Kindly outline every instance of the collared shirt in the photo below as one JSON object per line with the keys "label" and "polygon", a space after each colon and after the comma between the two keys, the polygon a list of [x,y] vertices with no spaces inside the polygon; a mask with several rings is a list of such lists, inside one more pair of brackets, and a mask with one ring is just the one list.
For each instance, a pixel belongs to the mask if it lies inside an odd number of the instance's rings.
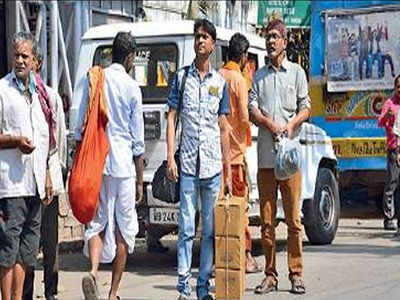
{"label": "collared shirt", "polygon": [[[308,85],[305,73],[301,66],[295,63],[290,62],[285,58],[282,63],[281,68],[277,69],[270,63],[257,71],[249,95],[249,108],[256,107],[264,114],[279,124],[284,125],[288,123],[298,112],[304,109],[310,109],[310,98],[308,92]],[[276,156],[273,137],[270,131],[263,127],[259,127],[257,149],[258,147],[258,168],[273,168]]]}
{"label": "collared shirt", "polygon": [[[378,120],[378,127],[384,127],[386,132],[387,142],[387,150],[394,150],[398,146],[397,139],[394,133],[399,132],[399,125],[400,120],[398,120],[398,114],[400,102],[396,95],[386,100],[382,108],[382,111]],[[392,115],[387,119],[386,114],[390,107],[392,111]]]}
{"label": "collared shirt", "polygon": [[221,75],[225,78],[228,86],[231,114],[226,118],[231,127],[230,136],[231,164],[243,164],[246,151],[246,148],[251,145],[251,138],[250,125],[247,104],[248,106],[248,90],[246,80],[242,74],[239,65],[233,61],[229,61],[220,71]]}
{"label": "collared shirt", "polygon": [[12,197],[33,196],[39,193],[40,198],[44,200],[45,194],[45,184],[47,160],[49,149],[49,129],[37,95],[36,88],[30,89],[31,99],[26,98],[24,85],[18,87],[18,79],[13,71],[0,80],[0,130],[2,134],[14,136],[24,136],[31,140],[36,147],[31,154],[23,154],[18,148],[0,149],[0,198]]}
{"label": "collared shirt", "polygon": [[[221,75],[210,66],[209,71],[201,82],[199,73],[193,61],[189,69],[183,94],[180,116],[182,126],[182,130],[180,146],[180,154],[181,170],[185,173],[190,175],[197,176],[201,179],[210,178],[222,171],[222,163],[220,129],[218,119],[221,114],[230,114],[229,101],[229,97],[225,81]],[[179,94],[180,84],[184,73],[184,69],[179,69],[174,79],[168,99],[168,106],[178,111]]]}
{"label": "collared shirt", "polygon": [[[110,149],[107,156],[103,174],[117,178],[125,178],[135,176],[135,170],[133,157],[143,154],[145,149],[144,142],[144,125],[142,107],[142,96],[140,88],[137,82],[127,74],[122,64],[114,63],[105,69],[105,83],[104,87],[107,100],[107,107],[109,119],[106,132],[110,145]],[[81,130],[88,102],[88,80],[85,80],[78,118],[77,126],[75,130],[75,140],[82,140]]]}

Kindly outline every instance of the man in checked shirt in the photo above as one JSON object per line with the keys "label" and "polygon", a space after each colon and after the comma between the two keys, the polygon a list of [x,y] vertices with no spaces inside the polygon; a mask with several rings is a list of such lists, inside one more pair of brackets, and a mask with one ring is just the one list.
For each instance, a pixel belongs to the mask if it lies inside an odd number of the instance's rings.
{"label": "man in checked shirt", "polygon": [[[231,174],[229,144],[229,127],[225,116],[230,113],[229,98],[226,83],[222,76],[211,67],[210,56],[214,49],[216,38],[216,30],[213,24],[205,19],[196,20],[194,27],[194,48],[196,56],[188,71],[183,94],[180,100],[179,91],[184,73],[184,69],[179,69],[173,81],[168,101],[169,108],[167,124],[167,149],[168,171],[170,177],[175,180],[180,176],[180,198],[178,247],[178,284],[179,300],[188,300],[191,293],[189,280],[191,276],[192,248],[195,235],[195,215],[199,197],[201,202],[202,224],[202,237],[199,273],[196,290],[198,300],[213,300],[209,292],[209,282],[212,272],[214,248],[214,208],[220,191],[222,167],[224,167],[225,180],[227,188],[231,191]],[[180,149],[180,170],[178,170],[174,159],[175,149],[175,121],[178,113],[180,114],[182,129]]]}

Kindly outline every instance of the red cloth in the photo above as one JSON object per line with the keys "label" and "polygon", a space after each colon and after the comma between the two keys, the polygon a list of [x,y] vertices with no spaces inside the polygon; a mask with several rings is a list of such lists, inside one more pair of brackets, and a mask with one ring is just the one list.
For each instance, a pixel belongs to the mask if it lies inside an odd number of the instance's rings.
{"label": "red cloth", "polygon": [[[395,96],[393,96],[393,97],[386,100],[384,104],[382,109],[381,114],[378,120],[378,126],[380,127],[384,127],[386,131],[387,143],[387,147],[390,151],[391,150],[395,149],[398,145],[397,144],[397,139],[395,135],[393,133],[393,126],[395,121],[395,117],[397,114],[399,107],[400,103],[400,99],[399,99]],[[390,107],[392,111],[392,115],[389,117],[386,116],[386,114],[389,109]]]}
{"label": "red cloth", "polygon": [[86,124],[83,134],[83,138],[78,147],[71,171],[69,182],[69,199],[74,216],[83,224],[89,223],[94,217],[96,213],[99,201],[103,170],[110,146],[106,133],[106,127],[108,122],[106,102],[104,90],[104,71],[99,67],[94,67],[89,72],[89,99]]}
{"label": "red cloth", "polygon": [[47,123],[49,127],[49,153],[52,154],[55,152],[56,148],[55,129],[56,131],[56,121],[52,103],[45,87],[39,75],[35,72],[35,79],[36,87],[38,91],[38,95],[39,101]]}

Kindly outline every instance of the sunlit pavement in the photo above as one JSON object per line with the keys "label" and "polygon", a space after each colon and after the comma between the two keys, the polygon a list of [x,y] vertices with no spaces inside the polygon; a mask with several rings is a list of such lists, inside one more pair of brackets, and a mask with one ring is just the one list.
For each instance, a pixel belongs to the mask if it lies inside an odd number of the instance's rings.
{"label": "sunlit pavement", "polygon": [[[399,299],[400,291],[400,241],[394,239],[394,232],[382,230],[382,220],[342,219],[336,238],[332,245],[322,246],[311,246],[304,236],[304,279],[307,291],[306,296],[296,296],[289,293],[290,286],[286,264],[287,260],[286,251],[286,225],[280,224],[277,229],[278,248],[277,259],[277,269],[279,273],[279,290],[267,296],[258,296],[253,293],[254,287],[264,278],[262,273],[246,275],[246,286],[245,299],[296,299],[300,298],[309,299],[363,299]],[[121,299],[126,300],[163,299],[168,300],[177,299],[176,284],[176,236],[168,236],[163,239],[163,243],[171,248],[166,254],[147,254],[143,240],[138,241],[135,253],[129,257],[127,268],[121,284],[120,295]],[[88,260],[80,253],[60,255],[60,268],[59,299],[72,300],[83,299],[81,291],[81,278],[89,268]],[[99,276],[98,283],[102,299],[106,299],[110,285],[111,275],[111,266],[102,266]],[[259,227],[252,227],[253,239],[253,252],[259,264],[264,265],[260,238]],[[192,283],[193,287],[198,270],[199,256],[199,244],[197,240],[194,252],[194,263]],[[43,293],[42,278],[42,271],[38,269],[35,284],[36,288],[35,293],[39,299]],[[196,299],[194,292],[191,299]]]}

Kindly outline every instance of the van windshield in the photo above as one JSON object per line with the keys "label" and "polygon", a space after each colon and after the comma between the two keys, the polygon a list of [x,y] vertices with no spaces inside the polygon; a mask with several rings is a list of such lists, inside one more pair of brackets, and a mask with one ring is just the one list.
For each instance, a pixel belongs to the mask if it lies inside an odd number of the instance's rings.
{"label": "van windshield", "polygon": [[[134,66],[130,74],[139,84],[143,95],[143,103],[165,103],[168,96],[170,86],[174,77],[177,68],[178,50],[176,44],[170,43],[166,44],[144,44],[138,45],[136,55]],[[102,46],[96,49],[93,65],[98,65],[104,68],[109,66],[112,61],[112,45]]]}

